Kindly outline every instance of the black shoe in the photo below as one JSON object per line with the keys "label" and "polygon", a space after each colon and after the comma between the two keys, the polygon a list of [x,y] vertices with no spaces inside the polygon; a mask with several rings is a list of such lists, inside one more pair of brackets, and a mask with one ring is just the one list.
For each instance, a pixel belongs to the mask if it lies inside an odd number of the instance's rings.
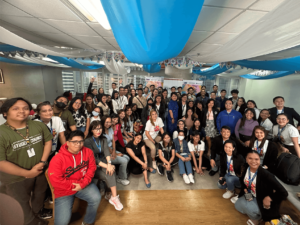
{"label": "black shoe", "polygon": [[171,167],[171,172],[174,173],[174,171]]}
{"label": "black shoe", "polygon": [[160,175],[164,175],[164,169],[162,165],[158,165],[157,168],[158,174]]}
{"label": "black shoe", "polygon": [[53,214],[53,210],[51,209],[42,208],[38,214],[36,215],[41,219],[48,219],[52,218]]}
{"label": "black shoe", "polygon": [[214,171],[212,169],[209,173],[210,176],[214,176],[217,172],[218,171]]}
{"label": "black shoe", "polygon": [[173,177],[171,171],[166,171],[166,176],[168,181],[171,182],[173,181]]}

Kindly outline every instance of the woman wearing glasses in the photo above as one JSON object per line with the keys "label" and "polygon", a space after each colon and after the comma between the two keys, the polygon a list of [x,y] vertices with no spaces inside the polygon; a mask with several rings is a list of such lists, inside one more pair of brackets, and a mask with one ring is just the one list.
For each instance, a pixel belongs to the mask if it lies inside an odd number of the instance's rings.
{"label": "woman wearing glasses", "polygon": [[115,207],[115,209],[119,211],[123,209],[123,206],[117,194],[116,182],[115,167],[111,161],[111,157],[107,141],[107,138],[103,134],[103,129],[100,121],[93,121],[90,126],[88,136],[84,142],[84,146],[92,150],[94,154],[96,162],[97,168],[95,173],[94,178],[104,180],[111,192],[106,193],[105,197],[109,202],[111,204]]}
{"label": "woman wearing glasses", "polygon": [[85,136],[86,137],[88,133],[90,124],[90,117],[86,109],[84,109],[84,105],[82,103],[82,99],[78,97],[76,97],[71,100],[71,101],[68,108],[70,112],[71,112],[76,123],[76,128],[81,131],[84,132]]}

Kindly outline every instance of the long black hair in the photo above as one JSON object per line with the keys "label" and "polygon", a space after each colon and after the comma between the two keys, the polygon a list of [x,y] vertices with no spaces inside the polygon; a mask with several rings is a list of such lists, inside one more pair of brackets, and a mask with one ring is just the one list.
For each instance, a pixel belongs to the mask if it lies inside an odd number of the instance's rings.
{"label": "long black hair", "polygon": [[98,121],[97,120],[93,121],[90,125],[89,130],[87,137],[88,138],[92,137],[93,135],[92,129],[93,130],[95,129],[100,125],[102,129],[102,132],[100,136],[99,137],[99,138],[103,137],[103,132],[104,134],[102,123],[101,125],[101,121]]}
{"label": "long black hair", "polygon": [[[112,94],[111,98],[115,100],[115,96],[114,98],[116,92],[117,93],[119,94],[119,92],[114,90],[112,93]],[[118,96],[119,96],[119,95],[118,94]],[[118,98],[117,97],[117,99],[118,99]]]}
{"label": "long black hair", "polygon": [[81,102],[81,106],[78,110],[80,116],[81,115],[86,119],[87,119],[87,115],[86,115],[83,102],[81,98],[79,97],[74,97],[71,101],[68,107],[68,109],[72,114],[76,112],[75,111],[73,108],[73,103],[74,105],[75,101],[79,99]]}
{"label": "long black hair", "polygon": [[168,132],[164,132],[164,134],[162,136],[162,146],[165,147],[164,144],[164,137],[168,135],[170,137],[170,141],[168,145],[168,147],[173,145],[173,141],[171,136]]}
{"label": "long black hair", "polygon": [[241,120],[239,128],[241,128],[245,125],[246,117],[247,112],[250,111],[252,114],[253,112],[253,118],[252,118],[255,122],[256,120],[256,115],[255,110],[251,108],[247,108]]}

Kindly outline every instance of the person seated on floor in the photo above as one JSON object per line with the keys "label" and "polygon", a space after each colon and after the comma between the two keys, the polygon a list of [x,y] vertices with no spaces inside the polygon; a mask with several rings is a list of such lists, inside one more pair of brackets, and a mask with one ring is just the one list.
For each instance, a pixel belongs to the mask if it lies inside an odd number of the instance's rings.
{"label": "person seated on floor", "polygon": [[184,182],[187,184],[194,183],[194,177],[192,171],[191,158],[192,160],[191,154],[188,147],[187,142],[187,141],[183,139],[185,138],[183,129],[178,132],[178,137],[175,139],[174,139],[176,155],[179,159],[178,163],[179,167],[180,175],[184,176],[183,177]]}
{"label": "person seated on floor", "polygon": [[92,182],[96,169],[96,164],[93,152],[92,150],[83,146],[85,134],[79,130],[70,132],[67,136],[67,142],[60,148],[59,153],[54,156],[49,165],[48,174],[50,182],[54,189],[55,201],[55,213],[54,224],[64,225],[68,225],[70,221],[72,213],[72,207],[76,196],[88,203],[85,216],[82,224],[85,225],[94,223],[99,205],[101,200],[101,196],[98,187]]}
{"label": "person seated on floor", "polygon": [[151,158],[147,156],[146,151],[145,144],[142,139],[143,139],[143,133],[141,132],[134,135],[133,140],[129,142],[126,146],[126,150],[127,152],[130,157],[130,162],[129,160],[128,168],[129,172],[135,175],[138,175],[143,173],[145,182],[147,188],[151,188],[151,184],[149,180],[148,181],[148,176],[147,172],[149,171],[150,173],[155,174],[156,170],[150,167],[149,168],[149,163],[151,160]]}
{"label": "person seated on floor", "polygon": [[120,164],[118,173],[117,182],[122,184],[123,185],[127,185],[131,182],[128,179],[127,172],[127,168],[130,157],[127,154],[123,140],[120,128],[120,124],[118,124],[119,119],[117,115],[113,113],[112,118],[108,116],[104,116],[102,117],[102,121],[103,135],[106,137],[109,150],[110,151],[112,164],[115,165]]}
{"label": "person seated on floor", "polygon": [[10,196],[20,203],[24,214],[24,224],[29,225],[45,225],[49,222],[42,219],[52,218],[52,210],[43,208],[47,187],[47,181],[43,171],[52,148],[52,142],[53,136],[45,124],[37,121],[27,120],[32,107],[28,101],[20,97],[9,99],[5,101],[0,110],[6,120],[6,122],[0,126],[0,188],[1,192]]}
{"label": "person seated on floor", "polygon": [[223,126],[221,129],[221,135],[220,135],[216,137],[212,140],[212,146],[211,150],[210,163],[212,168],[210,172],[209,173],[210,176],[214,176],[219,170],[220,162],[220,155],[225,153],[224,152],[223,150],[224,148],[224,144],[226,140],[230,140],[235,141],[236,145],[236,149],[239,151],[237,152],[243,156],[247,155],[246,154],[246,150],[244,146],[235,138],[231,136],[231,130],[229,126]]}
{"label": "person seated on floor", "polygon": [[277,124],[273,126],[272,132],[273,136],[273,138],[278,140],[282,145],[285,148],[291,153],[299,157],[300,159],[300,148],[299,144],[300,142],[300,138],[299,131],[293,125],[289,124],[288,114],[287,116],[285,113],[280,113],[282,114],[278,114],[276,120]]}
{"label": "person seated on floor", "polygon": [[247,223],[251,225],[255,225],[259,224],[260,220],[267,221],[274,219],[279,219],[281,216],[279,212],[279,209],[282,201],[288,197],[288,193],[282,185],[277,180],[274,175],[269,172],[261,167],[260,158],[260,154],[256,151],[251,151],[246,155],[246,160],[247,164],[245,164],[242,170],[242,175],[240,178],[240,182],[242,186],[239,195],[238,199],[235,204],[236,210],[243,214],[246,214],[249,218]]}
{"label": "person seated on floor", "polygon": [[178,162],[178,158],[176,157],[175,150],[175,145],[170,136],[168,133],[164,133],[162,136],[162,140],[163,141],[159,142],[158,153],[157,162],[160,163],[157,167],[159,169],[157,170],[159,175],[164,175],[164,169],[165,167],[166,171],[167,180],[171,182],[173,181],[172,171],[171,167],[177,164]]}
{"label": "person seated on floor", "polygon": [[177,125],[177,129],[174,131],[172,137],[173,135],[173,140],[177,138],[178,136],[178,132],[179,130],[183,130],[185,134],[184,137],[185,135],[185,139],[187,139],[188,135],[188,130],[185,126],[185,121],[181,119],[179,121],[178,119]]}
{"label": "person seated on floor", "polygon": [[250,148],[248,148],[249,151],[254,150],[258,152],[260,156],[260,161],[263,168],[268,170],[269,172],[274,173],[275,171],[275,165],[278,154],[278,146],[276,142],[271,141],[267,140],[265,127],[259,126],[253,127],[254,128],[252,136],[250,140]]}
{"label": "person seated on floor", "polygon": [[89,132],[87,137],[84,142],[84,146],[92,150],[96,161],[97,168],[95,173],[94,178],[100,180],[104,180],[110,191],[106,193],[105,198],[109,203],[113,205],[117,211],[121,211],[123,208],[123,206],[117,193],[116,180],[115,167],[116,166],[112,165],[111,157],[107,141],[107,138],[103,134],[103,129],[100,121],[95,121],[91,123],[89,128]]}
{"label": "person seated on floor", "polygon": [[[226,189],[226,191],[223,195],[223,198],[227,199],[231,198],[234,194],[235,188],[241,188],[241,184],[240,183],[239,178],[241,175],[241,171],[245,161],[242,155],[238,154],[236,148],[236,143],[232,140],[226,140],[224,144],[224,152],[227,154],[222,154],[220,158],[220,175],[219,180],[217,184],[220,189]],[[237,199],[237,196],[231,199],[231,200],[234,204]]]}
{"label": "person seated on floor", "polygon": [[205,145],[204,141],[201,141],[201,136],[199,132],[195,131],[192,135],[192,137],[190,141],[188,143],[188,147],[192,157],[192,165],[196,173],[200,174],[200,176],[204,175],[204,171],[205,169],[209,171],[211,168],[209,159],[205,157],[204,153],[205,149]]}

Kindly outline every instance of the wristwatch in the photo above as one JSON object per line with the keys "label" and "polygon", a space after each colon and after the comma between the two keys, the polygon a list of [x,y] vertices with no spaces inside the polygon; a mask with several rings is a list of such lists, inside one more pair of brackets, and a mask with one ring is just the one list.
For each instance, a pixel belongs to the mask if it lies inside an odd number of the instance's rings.
{"label": "wristwatch", "polygon": [[41,161],[38,163],[44,163],[46,166],[47,162],[48,161]]}
{"label": "wristwatch", "polygon": [[111,161],[108,161],[108,164],[111,164]]}

